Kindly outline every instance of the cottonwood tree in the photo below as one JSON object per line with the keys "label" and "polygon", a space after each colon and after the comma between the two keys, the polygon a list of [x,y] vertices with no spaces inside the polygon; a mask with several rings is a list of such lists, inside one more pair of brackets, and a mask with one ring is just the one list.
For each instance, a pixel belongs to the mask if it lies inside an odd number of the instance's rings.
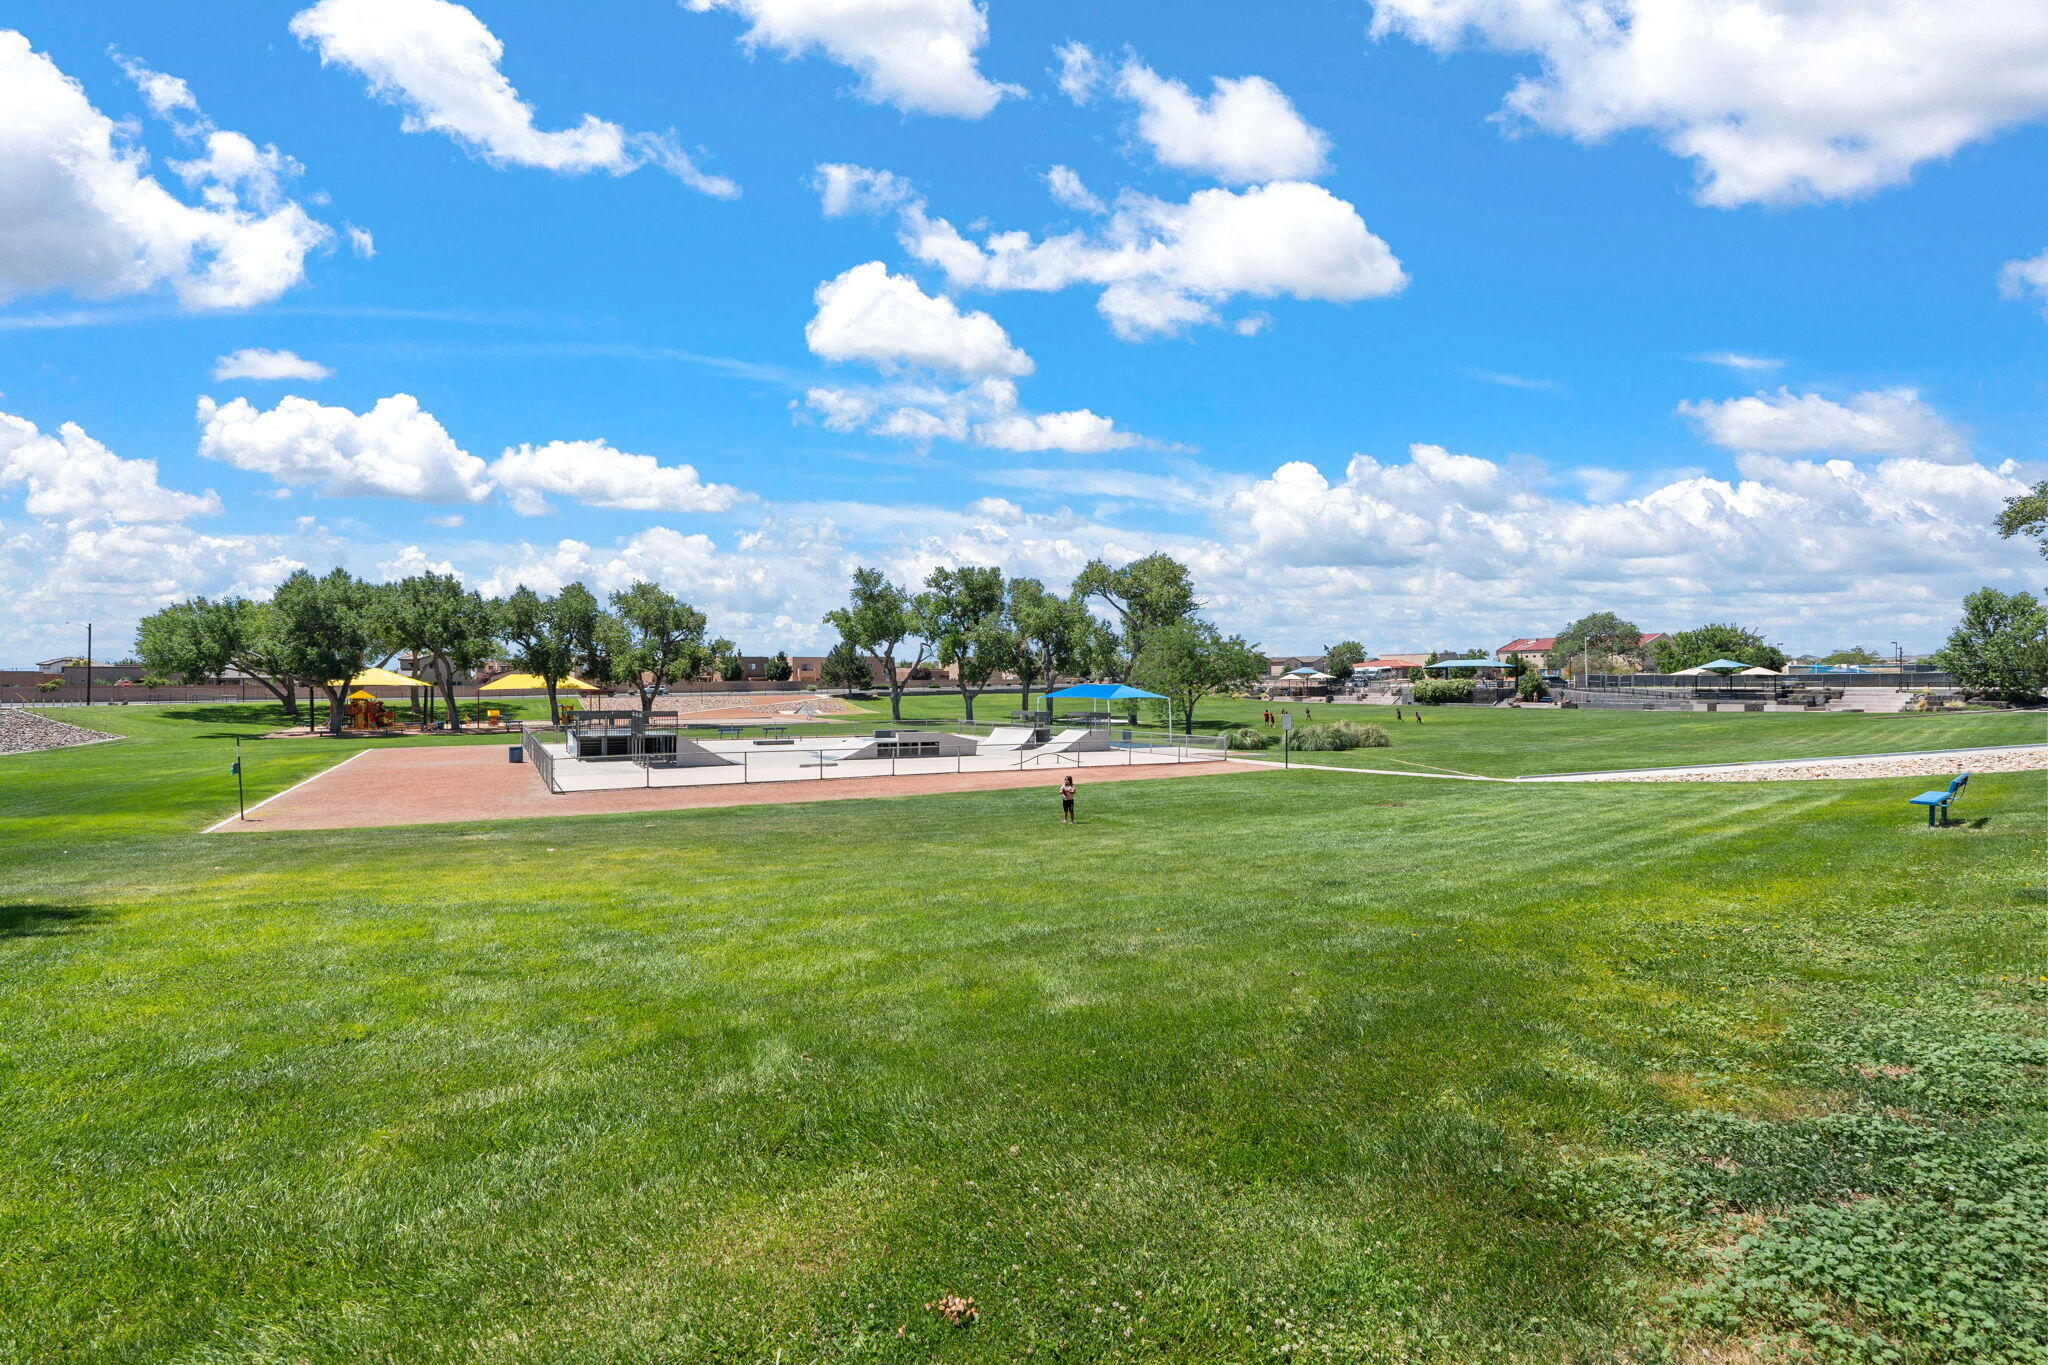
{"label": "cottonwood tree", "polygon": [[933,643],[936,661],[955,670],[955,685],[962,699],[965,719],[972,722],[974,701],[995,673],[1014,664],[1015,649],[1006,618],[1005,582],[1000,568],[967,567],[933,569],[915,602],[920,634]]}
{"label": "cottonwood tree", "polygon": [[451,729],[461,731],[461,718],[454,691],[454,675],[474,671],[493,655],[497,623],[490,605],[476,591],[466,590],[457,576],[430,572],[405,578],[386,586],[382,595],[383,633],[392,648],[429,660],[447,706]]}
{"label": "cottonwood tree", "polygon": [[618,619],[605,610],[592,592],[579,581],[565,586],[549,604],[549,614],[568,646],[575,669],[586,682],[607,687],[627,681],[629,640]]}
{"label": "cottonwood tree", "polygon": [[1349,679],[1366,656],[1366,652],[1362,644],[1355,640],[1346,640],[1326,648],[1322,667],[1337,680]]}
{"label": "cottonwood tree", "polygon": [[1008,583],[1008,618],[1013,644],[1012,667],[1022,682],[1021,708],[1029,712],[1032,688],[1040,679],[1052,684],[1062,675],[1083,668],[1088,660],[1096,621],[1079,600],[1052,594],[1036,578],[1017,578]]}
{"label": "cottonwood tree", "polygon": [[1203,697],[1248,687],[1266,672],[1265,656],[1239,636],[1224,636],[1211,622],[1191,617],[1159,627],[1152,635],[1137,672],[1138,685],[1169,698],[1170,720],[1181,717],[1184,729],[1191,731],[1196,708]]}
{"label": "cottonwood tree", "polygon": [[910,593],[889,581],[881,570],[861,567],[854,570],[848,606],[828,612],[823,620],[837,630],[842,638],[880,665],[889,692],[892,720],[902,721],[901,698],[908,675],[924,664],[929,642],[919,637],[916,656],[906,667],[899,669],[897,651],[905,641],[918,636],[918,615]]}
{"label": "cottonwood tree", "polygon": [[628,643],[624,658],[628,681],[638,692],[643,716],[651,712],[654,699],[667,681],[694,675],[703,665],[706,655],[705,634],[708,622],[703,613],[652,583],[642,581],[612,595],[610,602]]}
{"label": "cottonwood tree", "polygon": [[283,660],[278,633],[279,622],[274,606],[237,597],[215,601],[196,596],[145,617],[138,626],[138,648],[145,665],[154,673],[179,677],[188,683],[215,680],[232,669],[249,677],[277,697],[294,724],[298,721],[297,684]]}
{"label": "cottonwood tree", "polygon": [[561,681],[574,675],[576,659],[573,643],[553,609],[553,604],[522,584],[504,599],[493,605],[495,635],[504,645],[505,661],[518,671],[534,674],[544,680],[552,723],[560,723],[558,688]]}
{"label": "cottonwood tree", "polygon": [[1612,612],[1602,611],[1582,617],[1560,632],[1546,656],[1546,661],[1553,669],[1566,670],[1582,662],[1589,664],[1595,655],[1621,659],[1632,664],[1641,663],[1642,633],[1638,627]]}
{"label": "cottonwood tree", "polygon": [[1676,633],[1654,643],[1653,650],[1658,672],[1670,674],[1720,659],[1739,661],[1748,665],[1782,671],[1788,659],[1783,650],[1766,642],[1758,632],[1736,625],[1719,622]]}
{"label": "cottonwood tree", "polygon": [[1118,630],[1118,651],[1112,670],[1119,680],[1128,684],[1152,636],[1167,626],[1190,618],[1199,608],[1188,569],[1165,553],[1154,553],[1112,570],[1103,560],[1091,560],[1073,582],[1073,593],[1082,600],[1099,602],[1113,614]]}
{"label": "cottonwood tree", "polygon": [[329,733],[340,735],[345,718],[344,694],[350,678],[389,656],[393,648],[384,632],[383,590],[338,568],[319,578],[305,570],[296,571],[278,586],[272,604],[277,614],[277,640],[280,662],[300,681],[327,694]]}
{"label": "cottonwood tree", "polygon": [[1933,660],[1969,694],[2031,705],[2040,700],[2043,686],[2048,683],[2048,613],[2040,599],[2029,593],[2006,594],[1987,586],[1965,598],[1962,619]]}
{"label": "cottonwood tree", "polygon": [[2036,539],[2043,555],[2048,557],[2048,480],[2036,484],[2027,492],[2008,499],[1995,524],[2001,537],[2008,538],[2023,535]]}

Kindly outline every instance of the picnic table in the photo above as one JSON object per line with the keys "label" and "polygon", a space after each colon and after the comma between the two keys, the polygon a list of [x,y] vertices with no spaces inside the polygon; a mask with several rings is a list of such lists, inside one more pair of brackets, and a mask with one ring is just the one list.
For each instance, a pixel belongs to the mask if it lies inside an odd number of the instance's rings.
{"label": "picnic table", "polygon": [[762,726],[762,732],[764,736],[773,737],[783,736],[788,734],[789,727],[785,725]]}

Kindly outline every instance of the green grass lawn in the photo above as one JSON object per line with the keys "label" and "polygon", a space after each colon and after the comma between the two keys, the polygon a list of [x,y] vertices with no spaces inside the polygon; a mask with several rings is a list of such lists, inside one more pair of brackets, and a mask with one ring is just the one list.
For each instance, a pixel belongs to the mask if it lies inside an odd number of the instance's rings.
{"label": "green grass lawn", "polygon": [[[1327,704],[1308,707],[1310,722],[1343,719],[1382,724],[1394,742],[1390,748],[1301,755],[1308,762],[1506,777],[1551,773],[2048,742],[2048,711],[1908,715],[1646,712],[1493,708],[1457,705],[1401,708],[1397,723],[1392,706]],[[1232,725],[1250,725],[1270,735],[1273,747],[1257,757],[1280,759],[1279,728],[1262,723],[1263,712],[1290,709],[1302,724],[1302,705],[1215,699],[1197,710],[1196,731],[1209,734]],[[922,696],[905,699],[905,718],[960,716],[958,697]],[[977,718],[1000,723],[1017,706],[1015,696],[990,697],[977,706]],[[887,698],[865,704],[882,720],[888,716]]]}
{"label": "green grass lawn", "polygon": [[[193,832],[232,810],[228,741],[275,724],[251,707],[95,711],[123,743],[0,761],[0,1361],[110,1362],[1195,1361],[1731,1361],[1786,1340],[1843,1360],[2035,1361],[2048,1351],[2048,1108],[2044,1108],[2048,786],[2038,774],[1978,778],[1956,829],[1928,832],[1905,802],[1916,781],[1543,790],[1301,772],[1083,787],[1082,824],[1065,830],[1040,790],[502,824],[206,838]],[[1656,717],[1566,715],[1558,758],[1511,722],[1554,715],[1478,712],[1437,757],[1510,751],[1533,772],[1582,765],[1574,738]],[[252,801],[363,745],[311,739],[247,745]],[[1670,740],[1688,758],[1756,741],[1713,727]],[[1879,717],[1792,741],[1878,748]],[[956,1329],[924,1304],[971,1295],[980,1316]],[[1648,726],[1605,742],[1637,763]]]}

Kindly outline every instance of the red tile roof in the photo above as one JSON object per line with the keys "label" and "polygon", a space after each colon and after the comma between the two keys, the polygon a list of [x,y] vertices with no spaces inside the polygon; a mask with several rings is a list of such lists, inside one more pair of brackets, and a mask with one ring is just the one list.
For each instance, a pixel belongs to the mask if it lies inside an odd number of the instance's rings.
{"label": "red tile roof", "polygon": [[1514,640],[1500,647],[1496,652],[1498,658],[1511,653],[1528,654],[1545,653],[1555,646],[1555,637],[1527,637]]}

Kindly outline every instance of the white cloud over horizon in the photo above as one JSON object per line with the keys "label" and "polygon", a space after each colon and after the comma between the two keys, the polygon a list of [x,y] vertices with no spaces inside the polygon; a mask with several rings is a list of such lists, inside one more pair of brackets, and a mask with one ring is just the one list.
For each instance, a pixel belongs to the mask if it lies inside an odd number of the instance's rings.
{"label": "white cloud over horizon", "polygon": [[1909,387],[1853,394],[1843,403],[1812,393],[1796,394],[1789,389],[1723,401],[1680,402],[1676,412],[1692,421],[1706,440],[1731,452],[1773,454],[1828,453],[1885,456],[1909,456],[1954,462],[1968,458],[1968,439]]}

